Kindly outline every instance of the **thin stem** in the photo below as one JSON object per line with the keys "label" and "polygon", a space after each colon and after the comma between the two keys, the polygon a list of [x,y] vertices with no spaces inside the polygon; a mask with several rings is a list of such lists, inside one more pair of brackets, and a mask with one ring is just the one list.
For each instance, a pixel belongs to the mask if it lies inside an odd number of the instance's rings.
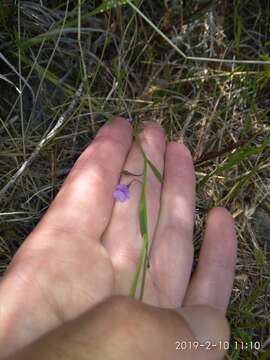
{"label": "thin stem", "polygon": [[123,175],[132,176],[142,176],[143,175],[143,171],[141,174],[135,174],[128,171],[127,170],[123,170],[122,173]]}

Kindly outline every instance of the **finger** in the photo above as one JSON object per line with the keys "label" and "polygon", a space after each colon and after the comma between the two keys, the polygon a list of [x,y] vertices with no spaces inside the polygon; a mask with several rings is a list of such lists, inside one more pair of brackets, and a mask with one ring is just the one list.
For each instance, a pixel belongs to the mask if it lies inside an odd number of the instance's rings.
{"label": "finger", "polygon": [[92,239],[98,241],[106,226],[110,218],[113,206],[113,199],[112,195],[114,187],[118,183],[121,171],[130,147],[132,139],[132,134],[131,127],[127,120],[121,118],[117,118],[110,123],[106,123],[99,131],[96,137],[78,159],[62,187],[39,226],[38,230],[43,229],[72,234],[74,237]]}
{"label": "finger", "polygon": [[[207,306],[189,306],[181,308],[177,311],[185,320],[188,326],[192,331],[195,341],[193,340],[191,344],[192,349],[197,351],[201,348],[202,353],[199,359],[215,360],[224,359],[224,355],[229,346],[230,330],[228,322],[223,313],[217,309]],[[182,347],[188,345],[183,340]]]}
{"label": "finger", "polygon": [[164,183],[161,202],[161,210],[157,229],[150,256],[150,272],[159,295],[159,305],[165,307],[176,307],[180,305],[184,296],[190,276],[193,258],[193,231],[195,199],[195,176],[192,158],[190,152],[184,145],[172,142],[168,144],[166,153],[165,164]]}
{"label": "finger", "polygon": [[[15,346],[25,345],[45,332],[59,325],[76,317],[101,300],[111,295],[114,281],[112,265],[104,248],[98,242],[110,218],[113,205],[112,192],[118,180],[131,143],[131,127],[125,119],[118,118],[111,123],[102,127],[94,141],[81,155],[47,213],[16,254],[1,285],[0,328],[0,343],[7,345],[4,351],[8,351]],[[1,324],[5,324],[3,329],[14,328],[14,318],[17,325],[12,337],[8,337],[5,331],[1,333]],[[25,299],[30,291],[31,296]]]}
{"label": "finger", "polygon": [[207,222],[206,231],[200,254],[197,268],[193,276],[186,295],[184,305],[207,305],[212,306],[225,312],[228,305],[233,283],[237,249],[237,244],[233,221],[232,217],[228,211],[222,208],[216,208],[210,211]]}
{"label": "finger", "polygon": [[[112,219],[103,237],[103,243],[108,250],[116,270],[117,286],[117,293],[123,294],[127,294],[130,289],[136,266],[138,256],[141,250],[142,242],[139,220],[139,210],[142,186],[141,182],[135,181],[130,187],[131,198],[124,203],[116,202],[113,212]],[[163,167],[166,142],[163,129],[156,123],[152,122],[145,123],[143,132],[139,135],[139,140],[147,156],[155,165],[163,174]],[[146,186],[147,208],[148,223],[150,242],[153,236],[159,213],[161,184],[148,166]],[[142,174],[144,164],[143,155],[138,145],[135,141],[125,164],[124,169],[135,174]],[[133,178],[129,176],[122,176],[120,183],[128,184]],[[138,179],[142,180],[142,176]]]}
{"label": "finger", "polygon": [[[152,359],[189,360],[222,360],[224,353],[224,343],[228,342],[229,334],[228,324],[223,316],[213,309],[205,307],[198,307],[183,309],[181,317],[174,311],[161,309],[138,302],[133,301],[127,297],[114,297],[98,305],[92,310],[47,334],[28,347],[8,358],[7,360],[21,360],[36,359],[43,360],[48,359],[52,360],[67,359],[107,359],[111,358],[136,360],[141,359],[148,360]],[[104,343],[104,334],[106,334],[106,340]],[[151,341],[145,340],[151,337]]]}

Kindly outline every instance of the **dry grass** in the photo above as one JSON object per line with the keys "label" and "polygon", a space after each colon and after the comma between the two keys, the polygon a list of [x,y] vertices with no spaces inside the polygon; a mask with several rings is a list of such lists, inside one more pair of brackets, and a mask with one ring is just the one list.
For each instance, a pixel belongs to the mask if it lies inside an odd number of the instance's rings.
{"label": "dry grass", "polygon": [[[269,89],[270,65],[256,63],[256,60],[269,60],[270,36],[269,29],[270,1],[223,1],[140,1],[137,5],[145,16],[154,24],[189,57],[202,57],[235,60],[230,62],[210,62],[185,59],[148,23],[128,5],[92,16],[84,16],[99,6],[99,1],[81,1],[81,20],[78,16],[77,1],[67,1],[44,0],[40,2],[20,0],[15,7],[12,1],[6,0],[0,4],[0,73],[4,78],[0,79],[0,163],[1,167],[0,190],[1,197],[0,230],[0,271],[3,272],[19,245],[35,225],[50,203],[73,163],[103,123],[115,115],[131,116],[136,124],[146,119],[156,120],[164,126],[169,139],[183,139],[192,151],[196,165],[198,188],[195,240],[195,249],[199,249],[204,219],[210,207],[218,205],[226,206],[235,216],[239,241],[237,272],[229,313],[233,338],[245,341],[259,341],[266,349],[270,343],[270,247],[269,242],[270,214],[269,120],[270,98]],[[55,126],[64,113],[63,123],[42,146],[18,178],[12,178],[22,164],[30,158],[39,144]],[[253,350],[237,351],[231,349],[229,358],[236,359],[269,358],[266,352]],[[72,101],[81,83],[84,87],[83,95],[72,105]],[[250,64],[235,62],[242,59],[249,60]],[[20,95],[14,86],[24,91]]]}

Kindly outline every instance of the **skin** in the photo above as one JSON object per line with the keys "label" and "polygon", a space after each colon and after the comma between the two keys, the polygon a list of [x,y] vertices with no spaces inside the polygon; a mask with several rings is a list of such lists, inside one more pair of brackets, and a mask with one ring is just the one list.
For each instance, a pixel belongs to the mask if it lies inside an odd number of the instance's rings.
{"label": "skin", "polygon": [[141,174],[143,169],[143,159],[137,144],[132,141],[132,128],[124,118],[117,118],[101,128],[94,140],[79,158],[47,212],[17,252],[0,284],[0,358],[17,359],[121,359],[222,359],[224,351],[218,347],[185,350],[176,350],[176,341],[199,341],[203,344],[222,342],[229,339],[229,327],[225,317],[233,282],[237,248],[233,219],[227,210],[220,208],[212,209],[208,216],[205,234],[197,266],[192,276],[193,252],[193,233],[195,202],[195,176],[191,154],[184,145],[173,142],[167,143],[164,132],[158,124],[147,121],[140,136],[141,144],[150,159],[164,175],[164,183],[162,187],[152,172],[148,170],[147,189],[149,231],[151,244],[150,267],[147,277],[143,303],[131,300],[128,296],[142,242],[138,218],[141,184],[136,181],[130,186],[131,198],[126,203],[115,202],[112,196],[115,186],[119,183],[129,183],[132,177],[120,174],[124,169],[135,174]]}

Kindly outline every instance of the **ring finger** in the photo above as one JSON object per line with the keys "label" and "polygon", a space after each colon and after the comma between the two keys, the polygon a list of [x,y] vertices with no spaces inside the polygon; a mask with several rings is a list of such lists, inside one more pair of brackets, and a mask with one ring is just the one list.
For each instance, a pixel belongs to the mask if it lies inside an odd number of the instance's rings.
{"label": "ring finger", "polygon": [[192,158],[190,152],[184,145],[172,142],[168,144],[166,152],[163,191],[162,189],[161,207],[160,216],[153,244],[150,255],[150,277],[154,283],[158,297],[158,306],[173,308],[180,306],[186,291],[191,272],[193,257],[193,231],[195,200],[195,175]]}

